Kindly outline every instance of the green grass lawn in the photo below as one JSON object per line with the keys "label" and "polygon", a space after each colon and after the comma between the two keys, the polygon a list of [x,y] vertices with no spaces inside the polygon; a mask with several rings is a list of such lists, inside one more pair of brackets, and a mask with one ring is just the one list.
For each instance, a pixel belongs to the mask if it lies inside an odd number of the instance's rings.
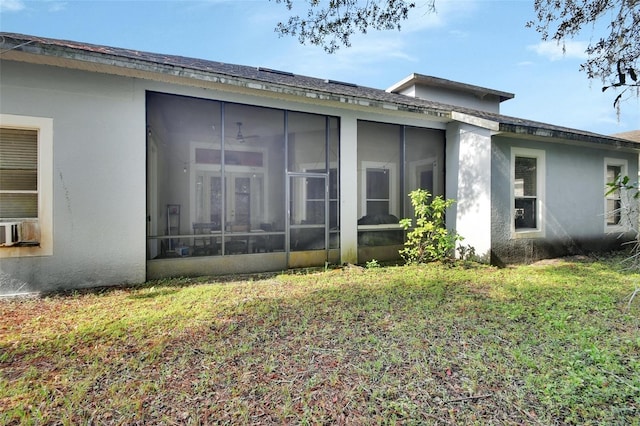
{"label": "green grass lawn", "polygon": [[136,287],[25,299],[0,299],[0,424],[545,424],[640,424],[640,303],[626,304],[640,277],[622,269],[619,258],[583,259],[501,269],[477,265],[431,265],[364,269],[355,267],[302,274],[286,274],[230,280],[167,280]]}

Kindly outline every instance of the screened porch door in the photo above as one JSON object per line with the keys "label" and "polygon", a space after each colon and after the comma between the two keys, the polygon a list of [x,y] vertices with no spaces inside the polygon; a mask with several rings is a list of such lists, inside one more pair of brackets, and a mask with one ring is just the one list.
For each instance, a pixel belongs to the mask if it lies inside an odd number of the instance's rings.
{"label": "screened porch door", "polygon": [[289,211],[289,267],[297,267],[326,262],[328,258],[329,238],[329,228],[327,220],[329,207],[329,191],[327,174],[319,174],[297,173],[289,175],[289,192],[290,196]]}

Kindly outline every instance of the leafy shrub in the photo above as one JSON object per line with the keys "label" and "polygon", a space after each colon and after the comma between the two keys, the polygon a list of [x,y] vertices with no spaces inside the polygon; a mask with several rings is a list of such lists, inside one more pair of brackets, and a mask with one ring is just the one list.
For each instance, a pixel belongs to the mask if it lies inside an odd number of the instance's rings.
{"label": "leafy shrub", "polygon": [[366,268],[369,269],[378,268],[381,266],[379,262],[375,259],[371,259],[370,261],[366,262]]}
{"label": "leafy shrub", "polygon": [[456,242],[462,238],[454,232],[450,232],[445,225],[445,217],[446,211],[455,201],[451,199],[446,200],[441,196],[433,197],[428,191],[421,189],[416,189],[409,194],[416,218],[416,225],[412,228],[412,218],[401,219],[400,223],[405,230],[409,230],[404,248],[399,252],[407,263],[423,263],[438,260],[444,260],[452,257]]}

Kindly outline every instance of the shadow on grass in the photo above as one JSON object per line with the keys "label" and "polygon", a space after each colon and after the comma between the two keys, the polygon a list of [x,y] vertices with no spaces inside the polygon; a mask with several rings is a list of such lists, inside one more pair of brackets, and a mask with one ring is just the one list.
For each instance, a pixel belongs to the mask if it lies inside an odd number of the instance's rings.
{"label": "shadow on grass", "polygon": [[[22,338],[19,345],[2,344],[3,357],[0,364],[10,383],[0,401],[9,401],[7,423],[25,418],[31,422],[106,423],[132,422],[225,423],[350,423],[541,424],[562,423],[627,423],[638,413],[638,377],[634,377],[640,345],[633,337],[638,325],[620,313],[617,300],[629,287],[620,284],[620,274],[591,264],[573,263],[499,270],[482,266],[435,265],[367,270],[355,267],[304,275],[273,274],[213,281],[226,284],[222,295],[214,284],[182,299],[181,290],[210,280],[165,280],[127,289],[147,310],[137,318],[134,312],[93,315],[92,329],[61,329],[54,340]],[[161,296],[176,297],[167,305],[154,305]],[[579,309],[587,301],[590,309]]]}

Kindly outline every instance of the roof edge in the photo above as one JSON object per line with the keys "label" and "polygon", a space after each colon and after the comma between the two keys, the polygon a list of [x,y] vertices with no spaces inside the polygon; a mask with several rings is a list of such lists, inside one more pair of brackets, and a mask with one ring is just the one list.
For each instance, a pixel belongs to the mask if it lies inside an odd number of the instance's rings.
{"label": "roof edge", "polygon": [[[0,32],[0,38],[5,48],[0,51],[0,59],[6,55],[9,60],[21,60],[31,62],[26,58],[30,55],[40,55],[53,58],[101,65],[126,70],[136,70],[161,75],[168,75],[265,91],[275,93],[287,93],[307,100],[312,99],[334,101],[344,105],[376,107],[388,111],[394,110],[400,112],[418,113],[442,120],[450,119],[451,110],[445,106],[427,105],[416,105],[393,99],[377,99],[348,91],[340,92],[331,89],[340,86],[348,89],[359,86],[302,76],[289,76],[318,80],[331,87],[326,88],[308,87],[283,82],[279,80],[258,79],[250,76],[242,76],[219,70],[212,70],[188,63],[175,63],[173,59],[183,59],[190,63],[192,58],[151,53],[141,51],[27,35]],[[226,65],[261,71],[260,67],[239,66],[204,60],[205,63]],[[15,55],[26,55],[24,59],[16,59]]]}
{"label": "roof edge", "polygon": [[453,111],[452,114],[452,119],[462,123],[468,124],[487,129],[493,131],[499,131],[499,122],[490,119],[478,117],[473,115],[467,114],[461,112]]}
{"label": "roof edge", "polygon": [[397,93],[413,85],[420,85],[432,87],[437,87],[470,93],[479,97],[483,97],[489,95],[495,96],[499,98],[501,102],[515,98],[515,94],[511,93],[455,81],[437,77],[424,75],[417,73],[412,74],[391,86],[386,91],[390,93]]}
{"label": "roof edge", "polygon": [[602,146],[603,145],[623,149],[629,149],[640,153],[640,144],[631,140],[610,136],[594,134],[577,133],[569,129],[553,128],[539,126],[500,122],[498,130],[502,133],[509,133],[521,136],[532,136],[542,138],[558,139],[580,143],[589,143]]}
{"label": "roof edge", "polygon": [[[147,79],[166,81],[162,78],[180,79],[181,84],[210,84],[235,86],[239,90],[246,89],[263,92],[265,96],[287,95],[305,102],[325,101],[340,104],[345,108],[372,108],[399,113],[420,114],[440,122],[458,121],[486,128],[495,132],[549,139],[556,139],[576,143],[589,143],[602,146],[606,145],[640,152],[640,143],[614,136],[609,136],[506,116],[500,114],[443,104],[382,90],[349,85],[302,76],[283,76],[279,74],[265,73],[253,67],[235,65],[170,55],[155,54],[133,50],[25,35],[0,32],[3,47],[0,51],[0,59],[38,63],[33,60],[38,54],[50,61],[45,64],[76,69],[89,69],[81,67],[87,64],[100,66],[102,71],[96,71],[128,76],[140,71]],[[507,93],[414,73],[397,84],[394,89],[421,79],[462,88],[478,90],[496,95],[512,95]]]}

